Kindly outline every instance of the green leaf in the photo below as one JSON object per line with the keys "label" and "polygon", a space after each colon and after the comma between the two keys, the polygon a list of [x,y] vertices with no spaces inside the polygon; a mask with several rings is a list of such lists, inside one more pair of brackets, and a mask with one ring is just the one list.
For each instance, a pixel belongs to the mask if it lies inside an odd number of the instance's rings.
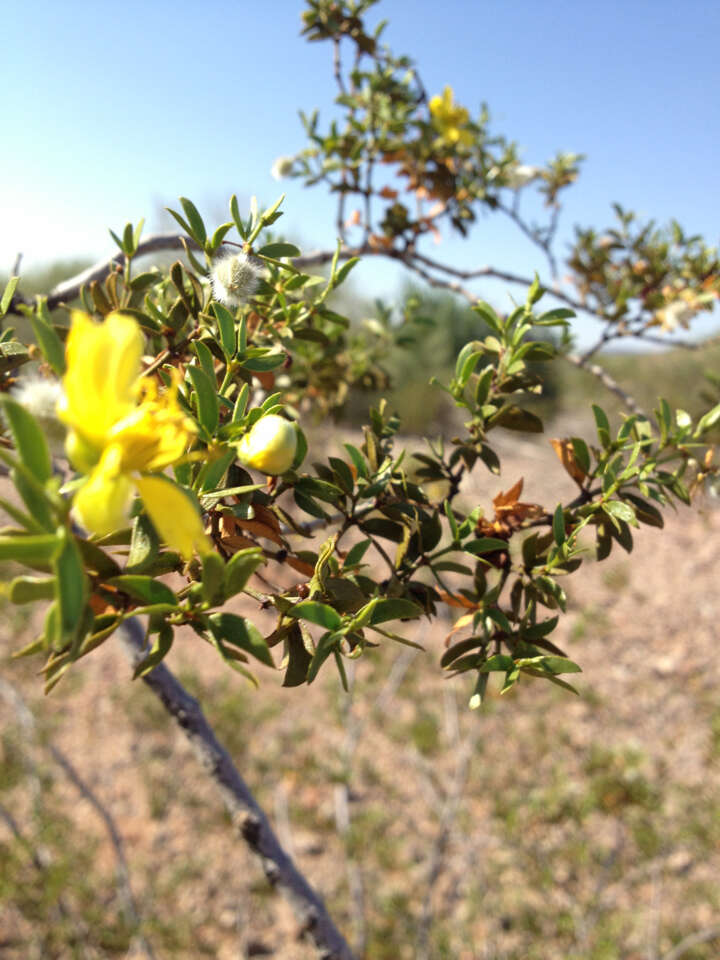
{"label": "green leaf", "polygon": [[396,619],[414,619],[420,617],[423,612],[422,608],[412,601],[402,598],[381,598],[374,606],[370,622],[370,626]]}
{"label": "green leaf", "polygon": [[233,555],[226,565],[225,570],[225,591],[228,597],[236,595],[244,589],[250,577],[259,566],[264,562],[261,548],[250,547],[239,551]]}
{"label": "green leaf", "polygon": [[4,395],[0,398],[6,419],[11,430],[19,458],[38,481],[42,485],[51,477],[52,471],[50,455],[45,437],[39,425],[31,413],[9,395]]}
{"label": "green leaf", "polygon": [[579,437],[571,437],[574,459],[583,471],[587,474],[590,472],[591,463],[589,451],[587,445],[583,439]]}
{"label": "green leaf", "polygon": [[9,308],[17,287],[19,280],[19,276],[11,276],[6,285],[1,299],[0,300],[0,317],[4,316]]}
{"label": "green leaf", "polygon": [[149,517],[144,513],[137,516],[133,522],[131,542],[126,567],[129,572],[139,573],[153,560],[157,557],[159,550],[159,540]]}
{"label": "green leaf", "polygon": [[58,614],[58,628],[63,641],[72,645],[79,639],[84,619],[83,615],[89,594],[88,581],[84,571],[82,556],[74,537],[63,526],[58,532],[60,547],[53,560],[53,571],[55,575],[55,595]]}
{"label": "green leaf", "polygon": [[191,229],[190,233],[193,238],[200,246],[204,246],[207,239],[206,230],[202,218],[193,203],[188,198],[180,197],[180,201]]}
{"label": "green leaf", "polygon": [[637,520],[634,509],[630,504],[621,501],[613,500],[602,503],[604,511],[610,516],[623,521],[634,526],[638,526]]}
{"label": "green leaf", "polygon": [[233,228],[233,222],[227,222],[217,227],[213,234],[210,244],[210,252],[213,253],[218,249],[227,233]]}
{"label": "green leaf", "polygon": [[580,666],[571,660],[567,658],[556,656],[541,655],[536,657],[516,659],[515,664],[518,668],[530,666],[540,668],[553,674],[574,673],[582,672]]}
{"label": "green leaf", "polygon": [[235,356],[236,348],[235,320],[233,316],[227,308],[217,302],[213,302],[212,307],[214,313],[217,320],[221,347],[225,356],[228,360]]}
{"label": "green leaf", "polygon": [[57,376],[62,376],[65,372],[65,347],[51,323],[39,314],[42,308],[42,304],[38,304],[38,311],[28,314],[35,338],[45,359]]}
{"label": "green leaf", "polygon": [[638,520],[642,523],[658,528],[664,528],[664,519],[662,513],[653,505],[644,500],[640,497],[630,493],[624,492],[623,496],[632,503],[634,509]]}
{"label": "green leaf", "polygon": [[258,255],[277,259],[284,257],[295,257],[299,256],[301,252],[299,248],[293,244],[285,242],[273,242],[264,246],[257,251]]}
{"label": "green leaf", "polygon": [[307,600],[294,605],[288,612],[288,615],[297,619],[301,618],[315,624],[334,631],[340,628],[342,624],[342,619],[338,613],[333,608],[326,604],[317,601]]}
{"label": "green leaf", "polygon": [[306,683],[308,668],[313,656],[307,649],[303,641],[299,626],[295,623],[289,632],[286,640],[287,656],[287,666],[282,687],[294,687]]}
{"label": "green leaf", "polygon": [[0,374],[6,373],[19,367],[30,361],[29,350],[25,345],[13,340],[0,342]]}
{"label": "green leaf", "polygon": [[503,427],[506,429],[532,433],[542,433],[544,430],[543,422],[539,417],[530,411],[515,405],[510,405],[502,409],[494,418],[492,424]]}
{"label": "green leaf", "polygon": [[295,488],[293,495],[295,502],[299,508],[314,517],[324,520],[329,520],[328,514],[310,497]]}
{"label": "green leaf", "polygon": [[354,485],[354,479],[351,470],[345,461],[339,458],[330,456],[328,462],[336,475],[344,492],[348,494],[352,493]]}
{"label": "green leaf", "polygon": [[195,340],[192,345],[201,366],[211,383],[216,382],[216,376],[214,366],[214,359],[210,350],[206,344],[199,340]]}
{"label": "green leaf", "polygon": [[337,504],[342,499],[343,494],[340,488],[328,482],[312,477],[301,477],[296,481],[295,488],[298,491],[308,496],[333,504]]}
{"label": "green leaf", "polygon": [[507,541],[496,538],[484,537],[471,540],[462,545],[463,550],[474,555],[480,555],[497,551],[498,550],[508,550],[508,545]]}
{"label": "green leaf", "polygon": [[217,428],[219,420],[219,407],[216,387],[201,367],[192,364],[187,370],[194,388],[197,399],[198,421],[212,438]]}
{"label": "green leaf", "polygon": [[610,445],[610,425],[606,413],[598,406],[593,403],[592,408],[596,423],[597,431],[600,442],[604,449]]}
{"label": "green leaf", "polygon": [[52,600],[55,595],[55,578],[40,578],[25,576],[18,576],[11,581],[8,588],[8,596],[11,602],[18,605],[43,600]]}
{"label": "green leaf", "polygon": [[319,640],[317,647],[308,667],[307,676],[307,681],[309,685],[316,677],[321,666],[337,646],[338,638],[333,632],[326,632]]}
{"label": "green leaf", "polygon": [[366,539],[356,544],[353,545],[349,551],[344,561],[344,567],[349,567],[354,566],[360,563],[364,555],[371,544],[371,540]]}
{"label": "green leaf", "polygon": [[558,547],[561,547],[566,540],[564,510],[562,504],[558,504],[553,516],[552,527],[554,539]]}
{"label": "green leaf", "polygon": [[165,657],[171,648],[174,640],[174,629],[168,624],[164,622],[158,633],[157,639],[146,656],[141,661],[136,664],[133,674],[133,679],[137,679],[144,676],[154,669]]}
{"label": "green leaf", "polygon": [[218,553],[209,550],[202,558],[202,594],[205,601],[211,606],[220,605],[225,601],[225,563]]}
{"label": "green leaf", "polygon": [[231,215],[239,234],[243,239],[247,239],[248,233],[249,232],[240,216],[237,195],[233,194],[230,201],[230,209]]}
{"label": "green leaf", "polygon": [[360,528],[363,532],[389,540],[396,543],[402,543],[406,527],[401,524],[382,517],[372,517],[365,520],[360,524]]}
{"label": "green leaf", "polygon": [[110,586],[116,587],[133,598],[140,601],[145,605],[167,604],[175,608],[179,605],[173,590],[163,583],[149,576],[134,574],[127,574],[112,578],[107,581]]}
{"label": "green leaf", "polygon": [[60,545],[59,538],[55,534],[21,535],[0,535],[0,561],[13,560],[31,566],[39,565],[43,566],[48,565]]}
{"label": "green leaf", "polygon": [[514,669],[515,663],[513,659],[509,655],[497,654],[490,657],[483,663],[479,669],[481,673],[487,673],[497,671],[510,671]]}
{"label": "green leaf", "polygon": [[208,617],[209,629],[215,638],[246,652],[267,666],[276,667],[266,642],[257,628],[249,620],[231,613],[216,613]]}
{"label": "green leaf", "polygon": [[368,466],[361,452],[356,447],[349,443],[344,443],[343,445],[348,453],[356,469],[358,476],[367,479],[369,476]]}

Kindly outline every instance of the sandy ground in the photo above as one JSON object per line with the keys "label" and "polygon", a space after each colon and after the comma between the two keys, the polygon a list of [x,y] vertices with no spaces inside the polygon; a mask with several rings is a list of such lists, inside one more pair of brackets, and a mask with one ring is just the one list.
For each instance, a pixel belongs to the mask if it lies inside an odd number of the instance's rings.
{"label": "sandy ground", "polygon": [[[720,921],[720,666],[716,655],[720,600],[714,581],[720,555],[720,510],[701,500],[693,510],[668,511],[666,530],[641,529],[632,554],[614,553],[603,565],[590,560],[568,583],[569,611],[554,639],[583,667],[578,698],[535,681],[473,713],[467,710],[468,681],[443,679],[438,664],[447,622],[419,632],[427,654],[389,646],[357,664],[351,698],[343,693],[330,669],[310,689],[282,690],[278,675],[261,669],[261,688],[255,693],[192,634],[179,636],[167,662],[197,696],[300,867],[325,897],[339,925],[368,960],[391,958],[659,960],[688,935],[706,936],[681,956],[701,960],[720,957],[720,939],[710,937]],[[0,949],[2,959],[134,956],[173,958],[265,956],[293,960],[314,956],[298,939],[294,919],[228,825],[220,803],[186,744],[142,682],[132,683],[120,645],[111,641],[83,662],[48,698],[42,698],[36,663],[3,661],[1,801],[23,839],[0,817]],[[502,481],[483,473],[465,496],[486,502],[524,475],[525,499],[550,505],[572,496],[573,486],[545,442],[504,445]],[[59,748],[112,819],[121,840],[146,944],[123,921],[123,897],[106,823],[50,752]],[[31,628],[7,607],[0,625],[0,650],[8,654]],[[22,722],[6,686],[10,684],[32,709],[34,727]]]}

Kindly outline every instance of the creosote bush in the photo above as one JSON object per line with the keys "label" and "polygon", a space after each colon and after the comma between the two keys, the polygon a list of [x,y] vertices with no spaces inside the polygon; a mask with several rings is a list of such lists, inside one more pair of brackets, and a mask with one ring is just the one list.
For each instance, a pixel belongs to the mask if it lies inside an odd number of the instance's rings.
{"label": "creosote bush", "polygon": [[[662,508],[690,501],[693,487],[715,471],[708,436],[720,418],[720,404],[695,419],[661,400],[651,416],[586,357],[572,355],[569,325],[576,311],[589,311],[604,321],[603,341],[684,327],[712,304],[720,289],[718,254],[674,224],[665,231],[616,206],[618,225],[601,231],[580,227],[567,263],[576,292],[548,302],[540,279],[508,277],[499,268],[462,272],[421,253],[423,241],[444,227],[466,234],[481,210],[510,218],[535,242],[552,279],[558,271],[553,247],[563,193],[579,175],[581,156],[562,153],[543,167],[521,164],[514,144],[489,132],[488,111],[473,116],[448,87],[428,97],[412,61],[381,46],[381,27],[371,32],[364,19],[372,1],[310,0],[302,19],[308,40],[329,42],[335,49],[338,115],[323,133],[317,112],[305,117],[308,147],[275,163],[274,172],[324,186],[338,197],[339,241],[334,249],[306,255],[275,232],[283,201],[242,212],[234,195],[227,223],[207,225],[189,198],[171,212],[183,233],[164,242],[182,254],[167,270],[147,265],[146,254],[164,244],[142,240],[142,223],[112,234],[120,252],[82,284],[30,300],[22,295],[22,278],[12,278],[1,301],[1,316],[25,315],[35,342],[23,343],[6,324],[0,338],[0,400],[3,415],[0,457],[14,489],[0,500],[7,522],[0,532],[0,558],[23,568],[4,588],[13,604],[43,603],[46,613],[41,633],[14,655],[40,659],[47,692],[127,621],[142,618],[146,646],[134,675],[151,673],[170,651],[178,628],[187,626],[231,668],[256,685],[254,663],[281,671],[285,687],[302,687],[330,668],[347,688],[346,664],[386,644],[417,645],[417,623],[448,611],[456,618],[437,667],[466,676],[468,705],[480,708],[493,674],[504,691],[532,678],[574,691],[567,677],[581,669],[552,637],[567,604],[563,583],[589,559],[629,550],[641,525],[663,526]],[[384,400],[369,410],[361,443],[344,443],[342,456],[309,447],[304,428],[344,404],[350,386],[385,390],[387,351],[412,351],[432,318],[423,317],[416,292],[400,312],[358,327],[333,307],[333,299],[361,257],[389,256],[432,284],[469,298],[478,332],[458,351],[452,376],[432,384],[463,417],[457,434],[406,447],[397,440],[403,426]],[[594,405],[595,434],[554,439],[559,467],[575,481],[575,495],[565,503],[525,503],[521,476],[499,480],[501,464],[493,442],[498,430],[537,434],[544,423],[526,404],[544,390],[538,370],[570,360],[629,401],[629,413],[614,428],[600,405]],[[500,276],[525,287],[520,304],[504,315],[459,285],[483,276]],[[485,471],[493,512],[459,507],[458,494],[471,471]],[[530,226],[523,218],[522,203],[531,192],[545,205],[547,224]],[[274,612],[274,629],[262,632],[252,620],[258,608]],[[226,608],[242,595],[244,615]]]}

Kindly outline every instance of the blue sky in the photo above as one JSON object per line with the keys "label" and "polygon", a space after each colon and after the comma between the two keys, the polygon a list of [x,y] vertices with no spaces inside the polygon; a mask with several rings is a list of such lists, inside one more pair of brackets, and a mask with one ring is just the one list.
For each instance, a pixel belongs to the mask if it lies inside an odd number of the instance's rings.
{"label": "blue sky", "polygon": [[[72,255],[102,256],[114,250],[106,229],[145,216],[152,225],[160,208],[181,194],[192,197],[209,219],[224,217],[229,194],[271,200],[286,190],[284,227],[308,249],[334,241],[334,209],[320,187],[307,191],[297,180],[278,185],[268,174],[274,157],[302,149],[304,142],[296,111],[317,106],[327,116],[333,95],[328,46],[299,38],[301,0],[260,3],[243,0],[108,2],[26,0],[7,13],[2,67],[4,142],[0,170],[0,269],[8,270],[20,250],[27,266]],[[524,162],[542,164],[559,149],[587,153],[583,175],[568,193],[561,237],[570,238],[572,223],[609,225],[611,200],[665,223],[671,216],[716,244],[720,222],[717,178],[720,107],[715,49],[720,31],[720,3],[691,1],[680,6],[674,0],[502,2],[498,0],[382,0],[370,18],[390,20],[384,39],[397,51],[414,56],[430,94],[451,83],[459,100],[474,109],[484,100],[490,105],[494,129],[519,142]],[[543,266],[538,253],[496,218],[486,218],[462,244],[449,238],[430,253],[469,266],[488,263],[527,274]],[[374,262],[362,266],[362,289],[391,295],[398,275]],[[498,298],[500,290],[486,286],[481,293]]]}

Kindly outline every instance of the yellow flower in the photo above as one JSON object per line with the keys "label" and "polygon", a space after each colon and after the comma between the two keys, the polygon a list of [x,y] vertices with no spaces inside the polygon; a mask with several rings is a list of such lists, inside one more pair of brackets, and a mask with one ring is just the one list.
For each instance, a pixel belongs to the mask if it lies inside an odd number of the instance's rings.
{"label": "yellow flower", "polygon": [[279,415],[270,414],[257,421],[249,432],[238,443],[238,454],[241,462],[268,475],[279,475],[289,470],[294,460],[297,447],[297,433],[294,425]]}
{"label": "yellow flower", "polygon": [[165,469],[185,455],[196,428],[177,403],[177,382],[161,396],[153,379],[140,377],[143,337],[135,320],[123,313],[112,313],[100,324],[78,311],[74,311],[66,351],[67,371],[63,381],[64,395],[58,406],[58,414],[68,427],[66,450],[73,467],[89,476],[75,496],[73,506],[78,519],[88,531],[103,536],[125,526],[135,491],[139,492],[151,520],[167,544],[188,559],[196,548],[200,553],[209,549],[199,514],[189,498],[166,477],[144,475]]}
{"label": "yellow flower", "polygon": [[433,124],[440,134],[439,141],[452,145],[459,144],[470,146],[474,141],[474,135],[470,130],[464,129],[469,121],[469,113],[466,108],[453,103],[453,91],[450,86],[446,86],[442,95],[433,96],[429,103],[429,108],[432,118]]}

